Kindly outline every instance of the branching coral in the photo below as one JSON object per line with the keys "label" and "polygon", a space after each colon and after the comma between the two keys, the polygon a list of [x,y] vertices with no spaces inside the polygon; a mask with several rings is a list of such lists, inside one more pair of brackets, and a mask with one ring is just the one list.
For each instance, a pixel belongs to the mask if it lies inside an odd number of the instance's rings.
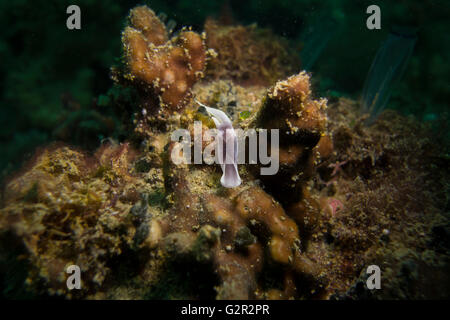
{"label": "branching coral", "polygon": [[[306,276],[321,282],[322,280],[313,262],[306,256],[301,253],[301,245],[296,223],[287,216],[280,204],[260,188],[256,186],[239,187],[230,191],[226,195],[214,194],[212,189],[203,186],[203,181],[191,177],[201,172],[187,172],[183,169],[175,169],[171,182],[174,192],[174,198],[176,205],[168,217],[170,228],[162,243],[171,252],[181,257],[189,255],[198,262],[211,262],[212,269],[218,276],[217,299],[237,299],[260,298],[275,292],[273,288],[264,288],[258,279],[265,264],[275,263],[286,266],[287,270],[284,276],[290,277],[292,272]],[[288,284],[277,293],[286,298],[291,297],[296,290],[291,290],[294,284]]]}
{"label": "branching coral", "polygon": [[129,73],[124,75],[127,79],[140,85],[145,89],[151,89],[158,97],[160,107],[172,111],[179,110],[186,104],[192,85],[203,76],[206,60],[206,51],[203,36],[191,31],[182,30],[178,36],[169,40],[165,26],[158,18],[152,10],[145,6],[138,6],[130,11],[130,25],[124,29],[122,40],[124,47]]}

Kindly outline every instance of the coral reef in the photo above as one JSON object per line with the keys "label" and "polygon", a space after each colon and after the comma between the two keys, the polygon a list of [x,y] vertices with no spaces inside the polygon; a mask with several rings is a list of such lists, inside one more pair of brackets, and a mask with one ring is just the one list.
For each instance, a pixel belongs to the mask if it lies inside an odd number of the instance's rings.
{"label": "coral reef", "polygon": [[[23,160],[33,153],[36,147],[57,140],[66,139],[66,135],[61,135],[54,129],[67,123],[69,127],[75,122],[79,122],[84,129],[63,141],[85,148],[97,148],[102,138],[116,135],[110,129],[109,125],[105,126],[101,117],[92,114],[91,102],[96,95],[108,90],[111,84],[108,78],[109,69],[120,49],[120,41],[117,41],[117,35],[123,26],[123,16],[126,9],[122,9],[123,4],[113,1],[97,3],[87,0],[81,0],[76,4],[88,12],[97,12],[95,19],[88,18],[85,22],[95,26],[83,29],[82,33],[70,33],[65,26],[65,14],[68,4],[60,2],[50,5],[47,1],[37,0],[35,8],[31,8],[24,2],[4,3],[0,4],[1,18],[1,53],[3,61],[0,78],[4,89],[0,93],[0,143],[2,147],[2,156],[0,160],[0,175],[2,180],[8,174],[20,168]],[[67,107],[65,102],[68,95],[82,106],[77,112]],[[103,109],[100,115],[106,118],[114,115]]]}
{"label": "coral reef", "polygon": [[[329,106],[329,129],[333,137],[335,151],[331,157],[320,164],[313,189],[318,197],[326,195],[327,202],[322,201],[321,206],[328,205],[331,218],[320,232],[313,235],[311,246],[312,257],[324,254],[322,245],[315,241],[323,236],[332,245],[328,251],[328,262],[335,265],[332,269],[339,272],[333,276],[336,293],[335,298],[423,299],[427,297],[442,298],[448,296],[448,277],[444,271],[449,262],[448,250],[438,247],[450,219],[444,209],[448,204],[448,169],[443,169],[445,161],[439,148],[434,142],[430,129],[411,118],[407,119],[392,111],[387,111],[369,128],[363,125],[366,117],[358,117],[359,104],[347,99],[340,99]],[[366,277],[365,268],[369,263],[379,265],[384,275],[383,290],[371,291],[360,284]],[[349,288],[348,274],[360,275]],[[441,280],[437,281],[429,272],[436,274]]]}
{"label": "coral reef", "polygon": [[[194,83],[203,76],[206,60],[206,53],[204,41],[204,37],[192,31],[183,31],[175,37],[168,39],[168,33],[165,26],[148,6],[138,6],[130,11],[129,20],[130,25],[125,28],[122,40],[124,47],[129,72],[121,76],[138,84],[145,90],[153,90],[152,95],[158,97],[159,108],[173,111],[181,109],[185,104],[191,88]],[[153,109],[158,107],[153,105]]]}
{"label": "coral reef", "polygon": [[311,176],[314,170],[314,163],[317,157],[315,148],[321,137],[325,135],[326,125],[326,99],[314,100],[311,95],[310,80],[306,72],[302,72],[297,75],[292,76],[285,80],[277,82],[269,91],[255,121],[255,128],[280,129],[280,144],[279,149],[280,169],[276,175],[259,176],[266,184],[275,188],[271,190],[277,197],[285,202],[292,202],[300,199],[302,186]]}
{"label": "coral reef", "polygon": [[300,63],[296,55],[292,53],[287,43],[280,38],[276,37],[271,31],[257,28],[256,25],[244,26],[219,25],[217,21],[210,18],[205,23],[205,31],[207,35],[206,41],[206,45],[217,53],[217,57],[211,60],[206,69],[206,77],[213,79],[230,79],[241,85],[270,85],[279,80],[295,72],[298,68]]}
{"label": "coral reef", "polygon": [[[177,255],[189,255],[197,262],[210,262],[218,276],[217,299],[238,299],[263,298],[274,292],[276,288],[264,288],[258,281],[258,277],[263,267],[269,264],[283,265],[287,268],[281,276],[289,280],[294,272],[314,278],[319,282],[321,281],[314,264],[309,258],[301,254],[300,243],[297,226],[293,220],[287,216],[280,204],[258,186],[249,184],[227,191],[220,187],[213,188],[200,177],[211,173],[202,171],[186,172],[185,169],[173,170],[175,176],[171,180],[174,191],[175,206],[167,218],[171,220],[169,233],[164,239],[166,248]],[[281,298],[293,297],[295,289],[289,282],[282,289],[276,291]]]}
{"label": "coral reef", "polygon": [[[97,101],[97,107],[114,103],[126,128],[134,127],[137,136],[126,136],[127,142],[107,141],[92,154],[64,144],[51,145],[39,150],[20,171],[8,178],[2,187],[0,214],[0,277],[4,296],[23,295],[22,290],[32,297],[56,296],[85,299],[284,299],[448,298],[449,231],[448,202],[449,185],[448,156],[433,141],[434,137],[429,127],[391,111],[384,111],[371,127],[364,126],[365,116],[359,115],[359,104],[349,99],[316,99],[312,92],[310,74],[291,71],[296,69],[296,59],[290,60],[283,43],[255,27],[221,26],[210,19],[206,24],[206,39],[194,32],[184,30],[171,38],[163,24],[149,8],[140,6],[131,10],[128,24],[123,33],[126,63],[125,69],[113,68],[113,78],[134,92],[127,95],[120,86]],[[170,155],[179,142],[171,141],[171,130],[181,128],[193,131],[193,120],[202,120],[204,129],[214,127],[214,123],[199,111],[193,97],[205,104],[225,112],[236,128],[280,129],[279,159],[279,172],[272,176],[260,175],[260,164],[246,164],[238,167],[242,183],[236,188],[224,188],[220,183],[221,169],[219,165],[173,163]],[[380,265],[383,277],[383,290],[365,290],[366,267],[373,264]],[[66,268],[73,263],[81,267],[82,289],[69,291],[66,286]],[[207,51],[213,47],[219,56],[206,65]],[[133,102],[141,109],[131,119]],[[206,148],[212,142],[205,137],[201,148]]]}
{"label": "coral reef", "polygon": [[[77,264],[87,276],[83,278],[83,286],[88,293],[103,283],[111,270],[110,259],[123,253],[124,248],[130,248],[136,231],[129,213],[134,204],[139,200],[141,194],[151,194],[154,187],[158,185],[157,180],[150,184],[139,178],[135,178],[133,163],[137,154],[128,144],[118,145],[107,144],[99,149],[93,157],[65,146],[53,146],[43,149],[37,153],[24,170],[7,183],[3,197],[4,206],[0,220],[1,230],[8,230],[21,239],[24,252],[32,266],[25,281],[32,287],[43,280],[48,289],[48,293],[61,294],[66,291],[64,272],[69,265]],[[1,250],[6,251],[9,245],[2,231]],[[37,285],[35,290],[41,290]]]}

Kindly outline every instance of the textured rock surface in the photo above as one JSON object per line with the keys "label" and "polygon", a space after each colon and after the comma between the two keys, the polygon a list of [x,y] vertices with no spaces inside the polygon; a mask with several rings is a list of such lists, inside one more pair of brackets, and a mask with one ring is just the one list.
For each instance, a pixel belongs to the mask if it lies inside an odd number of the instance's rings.
{"label": "textured rock surface", "polygon": [[[285,299],[448,298],[449,230],[448,203],[448,156],[438,149],[428,127],[388,110],[370,127],[363,126],[364,118],[358,114],[358,103],[343,98],[330,101],[314,98],[309,74],[301,72],[288,77],[285,69],[266,82],[242,81],[253,77],[260,67],[260,51],[248,51],[240,67],[231,72],[227,64],[203,65],[207,49],[201,36],[186,30],[170,40],[164,26],[149,8],[137,7],[131,11],[129,25],[124,32],[128,73],[128,84],[139,92],[136,102],[141,112],[123,121],[134,124],[139,140],[121,144],[109,142],[90,155],[67,145],[53,145],[36,152],[28,164],[3,183],[0,214],[0,279],[4,284],[4,296],[38,297],[55,296],[94,299],[180,299]],[[280,170],[275,176],[259,176],[259,165],[239,165],[243,184],[229,190],[220,185],[221,168],[217,165],[176,165],[169,159],[175,143],[170,138],[172,130],[180,128],[192,130],[193,120],[201,120],[205,129],[215,125],[198,110],[193,98],[228,113],[235,128],[280,128]],[[247,27],[223,27],[210,25],[211,44],[229,39],[230,34],[241,33],[243,39],[251,39],[257,31]],[[383,290],[369,291],[364,289],[367,265],[380,265]],[[68,291],[65,285],[67,265],[79,264],[82,274],[82,291]],[[175,83],[186,81],[186,87],[177,94],[165,94],[178,87],[161,80],[172,72]],[[204,67],[207,78],[199,79],[193,71]],[[284,47],[273,38],[273,48]],[[273,60],[283,59],[284,51],[273,50],[281,55]],[[204,141],[203,148],[211,141]]]}

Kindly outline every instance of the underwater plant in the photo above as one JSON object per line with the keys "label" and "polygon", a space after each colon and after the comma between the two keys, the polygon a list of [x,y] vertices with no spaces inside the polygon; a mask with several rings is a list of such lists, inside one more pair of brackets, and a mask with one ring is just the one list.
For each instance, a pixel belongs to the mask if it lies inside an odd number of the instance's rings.
{"label": "underwater plant", "polygon": [[370,114],[365,123],[370,125],[385,108],[395,85],[399,82],[405,70],[412,53],[417,38],[414,31],[407,28],[394,27],[390,32],[388,36],[379,49],[371,66],[365,82],[361,103],[361,112]]}

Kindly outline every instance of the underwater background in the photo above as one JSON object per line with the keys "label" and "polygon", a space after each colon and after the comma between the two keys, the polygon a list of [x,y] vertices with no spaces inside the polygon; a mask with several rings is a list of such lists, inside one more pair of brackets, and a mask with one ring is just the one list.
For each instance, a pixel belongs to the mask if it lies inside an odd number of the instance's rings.
{"label": "underwater background", "polygon": [[[0,262],[1,298],[28,298],[57,295],[72,298],[216,298],[213,287],[220,286],[217,298],[313,298],[369,298],[368,292],[360,293],[357,279],[363,266],[353,266],[354,261],[368,256],[368,248],[392,234],[392,242],[406,243],[417,251],[402,258],[392,252],[392,274],[409,274],[391,285],[389,293],[378,298],[448,298],[450,289],[448,261],[450,240],[448,188],[450,140],[449,127],[450,75],[450,2],[443,0],[409,1],[279,0],[216,1],[204,0],[126,1],[122,0],[34,1],[0,1],[0,176],[2,187],[0,230],[2,242],[13,243],[13,249],[1,249]],[[149,175],[153,168],[162,168],[158,175],[166,176],[167,166],[164,159],[158,136],[169,131],[160,118],[142,122],[142,111],[153,107],[155,96],[144,91],[125,70],[134,68],[125,48],[133,43],[124,30],[130,23],[129,13],[136,5],[147,5],[158,17],[170,37],[177,37],[186,25],[200,35],[206,28],[206,44],[220,46],[227,34],[243,42],[255,38],[255,57],[245,55],[225,67],[206,58],[203,83],[213,87],[193,89],[195,95],[233,115],[233,122],[247,127],[252,120],[262,126],[273,127],[268,118],[281,111],[263,95],[279,81],[306,70],[297,80],[312,87],[303,94],[321,111],[321,97],[328,99],[328,112],[312,110],[314,127],[302,140],[302,152],[316,147],[321,135],[333,137],[320,145],[325,156],[316,162],[317,170],[302,162],[301,167],[312,172],[299,180],[292,194],[303,194],[298,200],[280,188],[281,182],[261,179],[262,189],[251,189],[246,196],[225,193],[217,183],[221,172],[182,174],[188,179],[217,180],[192,192],[215,208],[207,209],[238,212],[240,203],[252,199],[262,203],[272,197],[282,204],[273,211],[293,217],[299,230],[311,239],[311,251],[325,245],[327,254],[339,256],[340,275],[323,278],[312,271],[309,262],[295,263],[288,275],[280,275],[277,264],[285,261],[272,252],[276,264],[261,267],[262,272],[238,275],[262,284],[258,294],[247,294],[247,289],[230,290],[225,275],[217,276],[209,271],[208,259],[221,264],[223,256],[198,258],[193,277],[206,273],[205,282],[195,291],[176,262],[169,273],[158,273],[163,262],[148,253],[158,246],[148,239],[155,218],[170,214],[179,203],[196,207],[170,186],[172,181],[137,177],[120,171],[128,166]],[[66,180],[81,182],[87,176],[105,181],[127,194],[126,199],[107,195],[107,203],[123,202],[130,206],[122,209],[135,217],[124,225],[106,228],[133,230],[126,241],[97,239],[94,246],[111,248],[111,254],[87,253],[83,261],[93,280],[87,293],[71,295],[59,287],[64,281],[53,275],[47,264],[65,265],[86,248],[49,249],[55,241],[66,241],[66,235],[87,229],[98,230],[91,218],[80,218],[78,231],[73,225],[58,229],[56,239],[48,234],[49,227],[66,221],[65,213],[80,210],[72,206],[56,209],[43,200],[39,184],[44,180],[52,181],[59,169],[69,174],[45,190],[62,188]],[[391,212],[389,194],[394,205],[407,210],[409,202],[396,194],[416,198],[431,211],[426,221],[414,220],[422,209],[410,204],[415,217],[401,218],[376,217],[369,221],[350,222],[360,203],[355,204],[339,226],[327,220],[314,232],[300,222],[292,205],[309,197],[304,189],[309,180],[315,182],[318,216],[330,211],[332,216],[353,200],[348,194],[363,193],[358,201],[381,212]],[[235,229],[239,239],[221,239],[225,243],[253,241],[264,243],[274,231],[247,228]],[[48,210],[52,213],[40,220],[44,229],[31,231],[32,227],[12,227],[26,211]],[[24,178],[20,175],[37,171],[36,162],[53,168],[53,160],[40,159],[46,151],[65,163],[47,174]],[[81,30],[68,30],[66,8],[73,3],[81,7]],[[394,237],[390,225],[411,227],[408,237],[424,232],[427,239],[419,243],[409,242],[402,236]],[[374,4],[381,8],[381,29],[368,30],[366,8]],[[362,240],[347,236],[343,226],[366,227],[384,225]],[[86,204],[93,216],[106,203],[98,190],[88,196]],[[219,235],[199,218],[200,223],[187,224],[203,231],[206,243]],[[183,228],[181,224],[160,222],[161,233],[172,235]],[[91,264],[99,264],[121,276],[112,283]],[[435,274],[433,280],[423,279],[405,289],[410,278],[421,272]],[[205,119],[194,115],[194,103],[189,101],[185,110],[189,119]],[[147,154],[144,158],[139,151],[126,151],[125,161],[121,158],[128,143],[136,150],[145,146]],[[94,167],[80,158],[95,155],[102,165]],[[113,170],[102,163],[103,158],[121,160]],[[126,193],[131,184],[148,188],[147,192]],[[289,289],[289,283],[308,283],[306,291]],[[131,279],[155,286],[146,291],[139,284],[125,285]],[[422,282],[440,283],[439,289],[421,288]],[[355,241],[365,242],[361,252],[348,245]],[[233,92],[233,104],[220,94],[226,91]],[[208,30],[217,35],[217,42],[208,42]],[[147,218],[147,205],[154,208],[153,219]],[[242,175],[248,179],[257,175],[250,169]],[[292,172],[287,168],[282,179],[290,180]],[[245,105],[262,105],[261,109],[239,108]],[[416,257],[426,251],[429,260]],[[158,132],[147,133],[149,127],[158,128]],[[176,287],[169,294],[161,288]],[[344,182],[333,179],[342,173]],[[150,262],[142,257],[149,255],[155,260]],[[252,25],[246,29],[225,29]],[[136,240],[141,231],[145,240]],[[39,260],[44,253],[52,258]],[[215,47],[220,62],[222,52]],[[150,231],[142,232],[142,222]],[[416,193],[416,185],[425,189]],[[27,210],[22,203],[33,204]],[[205,195],[208,188],[215,195]],[[284,289],[275,283],[284,282]],[[145,106],[144,99],[153,101]],[[141,244],[149,240],[148,248]]]}

